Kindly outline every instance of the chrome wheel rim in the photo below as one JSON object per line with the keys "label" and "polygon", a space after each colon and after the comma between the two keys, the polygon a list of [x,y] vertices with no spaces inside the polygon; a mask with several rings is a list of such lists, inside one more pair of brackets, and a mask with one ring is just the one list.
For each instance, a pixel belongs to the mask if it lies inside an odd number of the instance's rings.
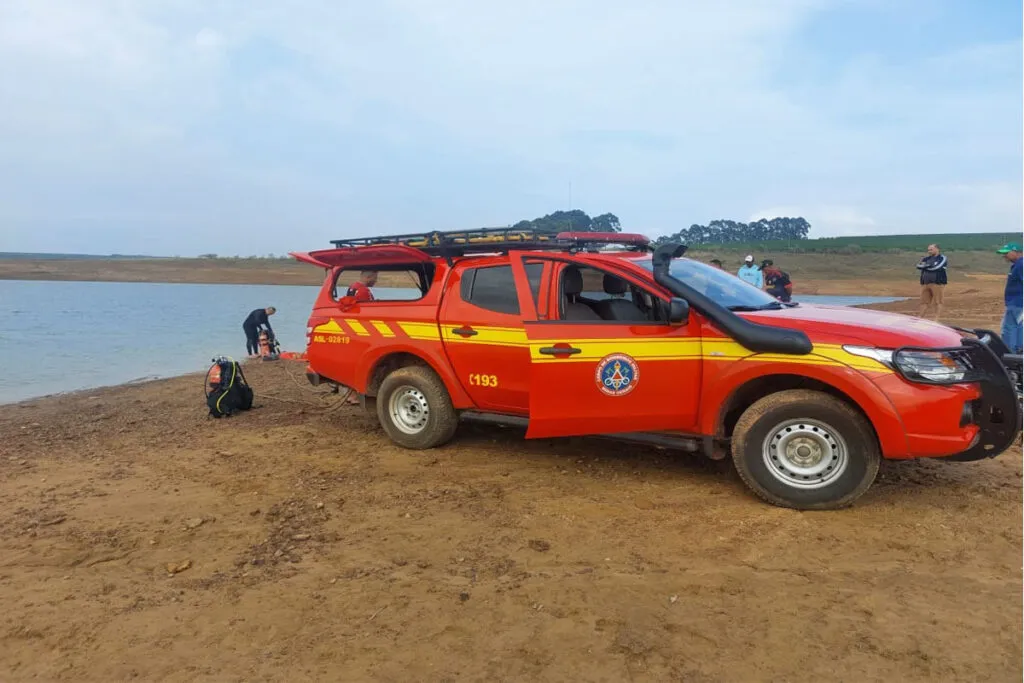
{"label": "chrome wheel rim", "polygon": [[401,386],[392,393],[389,402],[389,412],[394,426],[405,434],[414,435],[420,433],[425,429],[429,418],[430,409],[425,395],[415,387],[409,386]]}
{"label": "chrome wheel rim", "polygon": [[764,440],[762,449],[764,462],[770,474],[777,480],[789,486],[804,489],[818,489],[827,486],[840,477],[848,466],[849,456],[847,445],[837,430],[821,421],[805,419],[797,419],[784,422],[775,427]]}

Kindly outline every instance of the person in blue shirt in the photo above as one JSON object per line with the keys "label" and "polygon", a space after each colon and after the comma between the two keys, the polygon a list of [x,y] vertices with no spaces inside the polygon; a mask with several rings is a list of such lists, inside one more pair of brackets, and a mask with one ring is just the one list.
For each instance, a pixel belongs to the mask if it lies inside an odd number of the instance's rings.
{"label": "person in blue shirt", "polygon": [[744,265],[738,270],[737,275],[740,279],[762,290],[764,286],[763,272],[754,262],[754,257],[751,255],[747,255],[744,260]]}
{"label": "person in blue shirt", "polygon": [[1013,353],[1021,354],[1024,343],[1022,339],[1022,310],[1024,306],[1022,299],[1024,295],[1024,263],[1021,259],[1021,246],[1016,243],[1008,243],[997,251],[1011,264],[1004,292],[1005,308],[1001,334],[1003,340]]}

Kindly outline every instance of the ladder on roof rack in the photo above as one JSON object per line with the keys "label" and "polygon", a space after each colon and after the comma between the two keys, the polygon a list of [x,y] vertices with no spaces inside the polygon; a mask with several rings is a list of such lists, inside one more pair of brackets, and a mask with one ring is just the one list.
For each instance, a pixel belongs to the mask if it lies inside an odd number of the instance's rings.
{"label": "ladder on roof rack", "polygon": [[552,232],[529,229],[510,228],[487,228],[463,231],[438,231],[385,236],[332,240],[331,244],[338,248],[353,248],[384,245],[398,245],[416,248],[435,255],[448,256],[457,256],[469,253],[489,253],[505,251],[510,249],[529,250],[578,250],[599,245],[619,244],[628,250],[648,251],[650,241],[642,235],[617,233]]}

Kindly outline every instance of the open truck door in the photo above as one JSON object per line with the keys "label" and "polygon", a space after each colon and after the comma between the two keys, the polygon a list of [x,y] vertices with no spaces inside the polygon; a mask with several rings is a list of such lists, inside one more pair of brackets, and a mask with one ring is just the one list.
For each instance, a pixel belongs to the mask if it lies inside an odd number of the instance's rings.
{"label": "open truck door", "polygon": [[[524,325],[530,349],[529,438],[653,431],[691,431],[697,427],[702,372],[701,322],[694,314],[669,322],[670,300],[658,301],[648,321],[607,320],[595,315],[589,320],[569,319],[566,303],[579,294],[577,276],[585,269],[589,287],[600,286],[604,276],[618,277],[622,274],[606,273],[578,264],[570,258],[512,252],[510,258],[521,265],[524,258],[552,260],[547,319],[526,319]],[[643,296],[659,297],[631,282]],[[665,321],[655,319],[664,314]]]}

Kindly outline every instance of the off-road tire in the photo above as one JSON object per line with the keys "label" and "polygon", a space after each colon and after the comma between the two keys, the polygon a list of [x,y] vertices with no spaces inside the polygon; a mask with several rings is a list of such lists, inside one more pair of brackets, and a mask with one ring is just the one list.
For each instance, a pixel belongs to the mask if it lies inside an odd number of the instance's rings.
{"label": "off-road tire", "polygon": [[[732,459],[741,478],[757,496],[774,505],[803,510],[821,510],[842,508],[850,505],[869,489],[877,474],[881,459],[880,449],[873,428],[861,414],[845,402],[825,393],[808,390],[786,390],[769,395],[755,402],[741,416],[732,434]],[[770,469],[765,459],[778,460],[765,453],[767,439],[779,432],[780,425],[794,422],[798,424],[803,419],[829,427],[845,444],[845,470],[820,488],[802,488],[787,483]]]}
{"label": "off-road tire", "polygon": [[[421,366],[404,366],[393,371],[384,378],[376,399],[377,415],[381,425],[392,441],[405,448],[421,450],[433,448],[447,442],[453,437],[458,425],[458,416],[443,382],[431,369]],[[423,428],[412,434],[399,427],[391,413],[392,395],[410,388],[425,400],[428,410]]]}

